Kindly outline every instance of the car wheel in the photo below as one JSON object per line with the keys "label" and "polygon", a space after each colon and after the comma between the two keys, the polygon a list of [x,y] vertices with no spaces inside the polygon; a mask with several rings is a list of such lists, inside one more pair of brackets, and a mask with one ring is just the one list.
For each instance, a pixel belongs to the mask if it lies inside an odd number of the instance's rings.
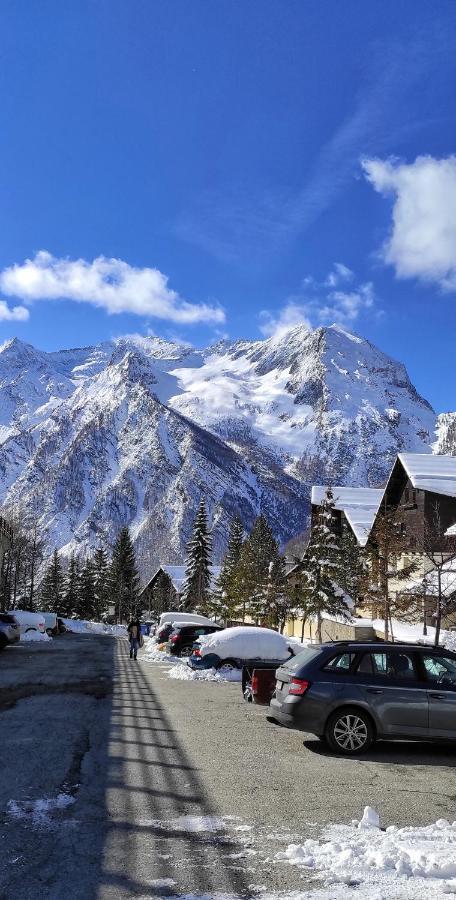
{"label": "car wheel", "polygon": [[217,669],[224,669],[233,671],[238,669],[239,668],[235,660],[231,659],[225,659],[227,660],[223,660],[218,664]]}
{"label": "car wheel", "polygon": [[182,658],[189,658],[192,654],[192,647],[190,646],[186,646],[188,647],[183,647],[180,651],[179,656]]}
{"label": "car wheel", "polygon": [[32,631],[33,631],[33,632],[37,630],[35,627],[28,627],[25,629],[27,634],[28,632]]}
{"label": "car wheel", "polygon": [[356,755],[366,751],[371,746],[375,739],[374,727],[369,715],[360,709],[352,708],[343,708],[333,713],[330,717],[326,726],[325,735],[327,742],[332,750],[344,755]]}

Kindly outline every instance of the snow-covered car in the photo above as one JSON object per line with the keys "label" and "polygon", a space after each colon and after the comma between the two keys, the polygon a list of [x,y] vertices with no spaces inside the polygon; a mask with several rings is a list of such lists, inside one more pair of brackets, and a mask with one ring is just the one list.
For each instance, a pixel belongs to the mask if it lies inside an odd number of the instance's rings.
{"label": "snow-covered car", "polygon": [[20,635],[34,631],[42,634],[46,633],[45,619],[43,613],[36,613],[24,610],[16,609],[10,611],[11,613],[16,619],[20,627]]}
{"label": "snow-covered car", "polygon": [[189,664],[193,669],[224,668],[235,668],[240,669],[246,666],[250,666],[259,661],[279,664],[287,660],[297,652],[286,637],[271,629],[253,626],[234,626],[204,637],[199,640],[189,659]]}
{"label": "snow-covered car", "polygon": [[212,626],[214,623],[208,618],[196,614],[184,613],[164,613],[161,617],[156,629],[155,636],[156,643],[161,644],[167,642],[175,626],[180,627],[184,625],[191,625]]}

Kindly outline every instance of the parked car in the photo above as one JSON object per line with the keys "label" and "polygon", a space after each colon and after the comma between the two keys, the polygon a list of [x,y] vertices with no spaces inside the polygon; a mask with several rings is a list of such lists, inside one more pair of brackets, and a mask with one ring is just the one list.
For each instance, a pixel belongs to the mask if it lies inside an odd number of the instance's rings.
{"label": "parked car", "polygon": [[222,626],[214,624],[208,625],[198,625],[181,623],[183,624],[173,625],[173,630],[169,636],[168,641],[167,649],[170,655],[181,657],[189,657],[192,653],[192,648],[199,638],[222,630]]}
{"label": "parked car", "polygon": [[17,643],[20,639],[20,627],[18,622],[14,615],[10,613],[0,613],[0,650],[3,650],[7,645]]}
{"label": "parked car", "polygon": [[276,673],[277,669],[281,664],[280,662],[273,665],[269,662],[265,662],[262,666],[257,660],[253,665],[244,666],[242,678],[242,690],[245,701],[268,706],[275,692],[276,682]]}
{"label": "parked car", "polygon": [[19,623],[21,634],[31,631],[36,631],[42,633],[46,632],[44,614],[16,609],[11,611],[11,612]]}
{"label": "parked car", "polygon": [[59,633],[59,622],[57,614],[48,612],[41,612],[40,615],[42,615],[44,619],[46,633],[50,635],[50,636],[54,636]]}
{"label": "parked car", "polygon": [[174,628],[180,625],[197,625],[212,626],[214,623],[209,619],[203,616],[195,615],[188,613],[187,614],[181,613],[164,613],[165,621],[158,624],[155,635],[155,639],[158,644],[162,644],[167,642]]}
{"label": "parked car", "polygon": [[281,724],[308,732],[326,740],[333,751],[345,755],[355,755],[367,750],[376,739],[434,740],[439,739],[456,740],[456,654],[445,649],[407,644],[370,642],[339,642],[311,646],[279,668],[276,673],[276,689],[270,705],[273,717]]}
{"label": "parked car", "polygon": [[241,669],[249,666],[253,668],[256,661],[265,661],[279,665],[295,653],[286,637],[271,629],[252,626],[234,626],[203,638],[193,650],[188,663],[193,669],[224,668]]}

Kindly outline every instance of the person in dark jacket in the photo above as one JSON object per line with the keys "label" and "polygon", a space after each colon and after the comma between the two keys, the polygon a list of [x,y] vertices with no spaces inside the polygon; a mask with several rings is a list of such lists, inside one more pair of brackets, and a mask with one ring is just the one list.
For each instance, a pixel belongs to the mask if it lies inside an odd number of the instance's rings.
{"label": "person in dark jacket", "polygon": [[140,646],[141,636],[141,628],[140,623],[138,618],[134,618],[128,626],[128,631],[130,646],[130,659],[134,658],[136,661],[137,657],[137,652]]}

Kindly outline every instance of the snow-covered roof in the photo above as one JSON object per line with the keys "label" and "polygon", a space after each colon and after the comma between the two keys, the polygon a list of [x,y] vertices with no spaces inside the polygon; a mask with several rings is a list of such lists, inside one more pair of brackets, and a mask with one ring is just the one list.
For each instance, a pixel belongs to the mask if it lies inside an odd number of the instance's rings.
{"label": "snow-covered roof", "polygon": [[[173,586],[177,593],[181,593],[186,571],[186,566],[182,565],[169,565],[163,564],[158,568],[156,575],[161,570],[170,576]],[[221,568],[220,566],[210,566],[211,578],[211,588],[213,589],[220,574]]]}
{"label": "snow-covered roof", "polygon": [[455,524],[449,527],[445,533],[445,536],[450,537],[455,537],[456,535],[456,522]]}
{"label": "snow-covered roof", "polygon": [[452,497],[456,497],[456,457],[441,455],[406,453],[400,453],[398,457],[406,471],[414,488]]}
{"label": "snow-covered roof", "polygon": [[[352,529],[359,544],[365,546],[383,495],[383,489],[363,488],[332,486],[333,499],[335,508],[344,513]],[[316,485],[312,487],[311,499],[312,505],[321,505],[328,489],[326,486]]]}

